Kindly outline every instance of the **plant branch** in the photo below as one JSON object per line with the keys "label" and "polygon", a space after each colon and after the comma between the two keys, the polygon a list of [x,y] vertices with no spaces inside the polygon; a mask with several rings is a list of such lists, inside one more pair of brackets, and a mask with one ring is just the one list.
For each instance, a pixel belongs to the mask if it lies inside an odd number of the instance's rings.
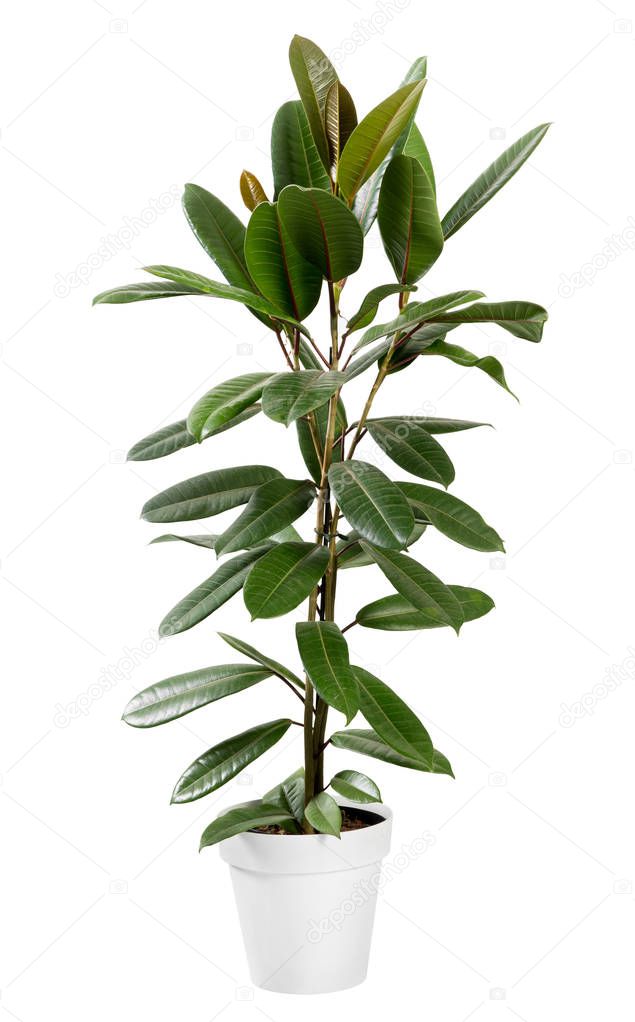
{"label": "plant branch", "polygon": [[283,339],[280,330],[275,331],[277,339],[286,361],[290,369],[293,370],[294,368],[293,362],[292,362]]}

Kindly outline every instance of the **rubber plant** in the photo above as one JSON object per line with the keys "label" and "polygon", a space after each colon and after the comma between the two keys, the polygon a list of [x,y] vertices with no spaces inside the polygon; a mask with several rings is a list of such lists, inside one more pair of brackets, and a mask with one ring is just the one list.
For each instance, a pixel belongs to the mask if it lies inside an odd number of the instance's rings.
{"label": "rubber plant", "polygon": [[[246,373],[215,386],[197,401],[187,417],[141,439],[128,454],[132,462],[162,458],[262,415],[294,431],[308,475],[290,480],[273,464],[214,468],[154,495],[143,507],[143,519],[163,525],[209,518],[232,509],[243,509],[219,535],[161,535],[152,542],[178,540],[216,551],[221,565],[167,614],[159,629],[166,637],[202,622],[240,591],[252,620],[290,614],[309,601],[294,629],[302,670],[289,668],[238,637],[219,633],[243,661],[208,667],[162,680],[136,695],[125,709],[124,720],[133,727],[155,727],[275,676],[300,713],[260,723],[213,746],[187,768],[175,786],[172,802],[188,803],[220,788],[296,726],[304,728],[304,764],[263,797],[224,812],[203,831],[201,847],[248,830],[274,824],[291,833],[340,833],[342,817],[336,794],[350,803],[371,804],[381,798],[377,784],[353,766],[326,777],[325,749],[330,746],[424,773],[452,775],[451,766],[407,703],[380,679],[350,661],[345,632],[350,626],[391,631],[460,627],[492,610],[493,602],[483,591],[443,582],[417,560],[411,550],[429,527],[478,552],[504,550],[499,534],[471,507],[449,491],[455,468],[438,437],[484,425],[460,419],[406,416],[396,408],[390,416],[373,417],[373,402],[380,388],[399,370],[415,371],[422,359],[443,358],[463,368],[474,367],[508,391],[503,365],[491,355],[479,356],[447,338],[464,324],[495,324],[524,341],[539,342],[548,313],[528,300],[490,301],[472,287],[422,300],[411,300],[419,282],[441,256],[446,244],[511,178],[543,139],[549,125],[538,125],[505,150],[440,218],[431,157],[415,121],[426,79],[426,57],[416,60],[399,88],[358,121],[355,104],[325,54],[309,40],[296,36],[290,46],[290,64],[301,97],[280,107],[271,127],[273,193],[269,193],[253,173],[243,171],[239,189],[250,216],[246,226],[221,200],[198,184],[186,184],[182,203],[191,230],[225,281],[165,264],[145,268],[156,279],[99,293],[93,302],[115,304],[183,296],[239,302],[270,331],[271,371]],[[361,268],[365,236],[376,220],[393,280],[371,288],[355,311],[342,303],[346,281]],[[335,596],[342,577],[371,564],[386,577],[387,595],[358,609],[354,623],[339,627]],[[362,453],[370,437],[407,478],[393,480]],[[369,382],[368,398],[354,417],[345,405],[349,382],[365,374]],[[306,322],[326,288],[329,324],[309,328]],[[303,539],[293,524],[313,507],[315,524]],[[396,309],[377,324],[379,304],[392,297]],[[346,722],[328,732],[330,708]],[[367,727],[348,727],[359,712]]]}

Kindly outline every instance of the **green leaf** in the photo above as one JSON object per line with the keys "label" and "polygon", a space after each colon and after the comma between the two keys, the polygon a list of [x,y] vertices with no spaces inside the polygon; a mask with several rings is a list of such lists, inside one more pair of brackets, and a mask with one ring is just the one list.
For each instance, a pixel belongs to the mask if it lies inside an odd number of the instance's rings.
{"label": "green leaf", "polygon": [[447,487],[454,479],[454,468],[450,459],[439,443],[415,420],[406,421],[401,418],[367,419],[366,426],[372,438],[390,459],[408,472],[425,479],[430,479]]}
{"label": "green leaf", "polygon": [[262,313],[267,317],[282,317],[282,310],[278,310],[267,299],[251,290],[231,284],[215,281],[202,275],[184,269],[163,264],[151,265],[143,268],[147,272],[173,282],[175,286],[182,289],[178,293],[194,293],[208,295],[238,302]]}
{"label": "green leaf", "polygon": [[176,451],[183,449],[197,442],[189,432],[185,420],[183,420],[161,428],[138,441],[127,453],[127,461],[140,461],[151,460],[164,457]]}
{"label": "green leaf", "polygon": [[332,797],[323,791],[316,795],[307,805],[305,813],[307,820],[316,831],[334,836],[339,838],[342,824],[342,817],[340,808]]}
{"label": "green leaf", "polygon": [[399,766],[420,771],[444,774],[454,777],[450,764],[444,755],[433,749],[432,767],[424,764],[417,760],[397,753],[378,736],[372,729],[350,729],[345,731],[336,732],[331,737],[331,742],[335,747],[351,751]]}
{"label": "green leaf", "polygon": [[257,618],[273,618],[287,613],[299,605],[311,592],[327,568],[329,557],[327,548],[314,543],[290,542],[277,545],[257,563],[249,574],[244,589],[245,604],[253,620]]}
{"label": "green leaf", "polygon": [[408,425],[413,422],[419,423],[429,434],[444,434],[457,432],[483,426],[492,426],[489,423],[445,418],[406,416],[397,417],[393,416],[389,416],[372,420],[376,422],[386,419],[393,421],[398,421]]}
{"label": "green leaf", "polygon": [[440,296],[425,303],[417,302],[409,303],[395,319],[386,323],[374,325],[367,330],[356,344],[353,351],[358,350],[380,338],[402,332],[406,338],[413,334],[425,324],[431,321],[436,322],[441,314],[457,306],[472,302],[483,296],[482,292],[464,290]]}
{"label": "green leaf", "polygon": [[[299,447],[306,466],[315,482],[319,484],[321,480],[321,460],[316,452],[309,423],[305,419],[296,421]],[[327,429],[329,407],[328,403],[314,410],[313,417],[319,444],[320,455],[323,454]],[[336,438],[340,437],[347,427],[347,420],[345,408],[340,397],[337,404],[335,434]],[[340,443],[334,446],[332,458],[333,463],[341,461],[342,448]],[[348,372],[345,378],[349,379]]]}
{"label": "green leaf", "polygon": [[[345,569],[366,566],[375,563],[370,556],[364,552],[359,542],[360,538],[359,534],[353,530],[345,539],[340,539],[336,545],[336,551],[338,558],[338,569]],[[428,524],[416,521],[406,546],[407,550],[424,534]]]}
{"label": "green leaf", "polygon": [[200,287],[188,286],[171,282],[160,283],[156,282],[142,282],[133,284],[120,286],[100,293],[93,298],[92,304],[124,304],[139,301],[187,295],[200,295],[206,293]]}
{"label": "green leaf", "polygon": [[188,430],[199,442],[206,438],[221,427],[225,426],[238,415],[258,401],[262,393],[264,385],[271,377],[272,373],[249,373],[223,382],[210,390],[198,400],[189,413],[187,423]]}
{"label": "green leaf", "polygon": [[289,719],[278,719],[257,726],[222,742],[210,749],[192,763],[183,774],[176,785],[171,799],[172,803],[184,803],[193,801],[213,792],[239,773],[249,764],[278,742],[284,735],[293,722]]}
{"label": "green leaf", "polygon": [[436,196],[436,185],[434,171],[429,153],[424,138],[414,122],[411,126],[409,133],[402,151],[403,155],[415,158],[420,163],[424,170],[432,187],[434,193]]}
{"label": "green leaf", "polygon": [[250,273],[259,289],[276,307],[297,320],[302,320],[312,312],[319,300],[322,283],[321,274],[312,264],[302,257],[291,241],[279,218],[276,203],[261,202],[251,216],[246,233],[245,254]]}
{"label": "green leaf", "polygon": [[324,52],[310,40],[295,34],[288,50],[291,68],[316,146],[325,167],[330,165],[329,149],[324,122],[327,95],[332,84],[338,81],[337,73]]}
{"label": "green leaf", "polygon": [[[363,607],[357,612],[356,622],[364,627],[390,631],[418,630],[442,627],[444,623],[427,611],[415,609],[402,595],[394,594],[375,601]],[[478,590],[449,584],[448,589],[452,592],[460,604],[465,622],[482,617],[494,607],[492,599],[486,594]]]}
{"label": "green leaf", "polygon": [[[278,320],[288,324],[308,336],[308,332],[302,323],[275,306],[260,294],[231,285],[211,280],[198,274],[175,267],[164,265],[156,265],[143,268],[148,272],[175,282],[179,287],[182,281],[184,289],[188,281],[193,283],[198,282],[196,294],[205,294],[229,300],[238,302],[249,307],[256,315],[259,320],[272,329],[276,330],[276,323],[271,320]],[[193,293],[181,289],[175,293]]]}
{"label": "green leaf", "polygon": [[268,201],[266,193],[257,176],[247,170],[243,170],[240,179],[240,188],[241,196],[247,208],[252,211],[260,204]]}
{"label": "green leaf", "polygon": [[300,768],[275,787],[263,795],[263,802],[269,805],[276,806],[290,813],[298,823],[302,823],[304,816],[305,786],[304,769]]}
{"label": "green leaf", "polygon": [[492,322],[504,328],[515,337],[538,343],[542,337],[544,325],[548,317],[547,311],[539,305],[523,301],[503,301],[505,302],[489,303],[481,302],[462,309],[435,317],[435,322],[454,327],[459,324]]}
{"label": "green leaf", "polygon": [[123,720],[131,726],[144,728],[156,726],[180,717],[196,709],[252,686],[270,676],[270,672],[252,664],[231,664],[205,668],[168,678],[145,689],[130,700],[124,711]]}
{"label": "green leaf", "polygon": [[331,167],[336,171],[340,156],[348,139],[357,125],[357,115],[354,103],[349,92],[339,81],[335,81],[329,89],[326,99],[324,115],[325,128],[328,144]]}
{"label": "green leaf", "polygon": [[383,299],[394,294],[413,291],[417,288],[399,284],[388,284],[375,287],[366,295],[357,311],[347,322],[346,336],[367,326],[374,320],[380,304]]}
{"label": "green leaf", "polygon": [[448,238],[458,230],[497,193],[500,188],[513,176],[535,149],[545,135],[550,125],[541,124],[524,135],[514,143],[486,169],[460,197],[446,214],[442,222],[444,237]]}
{"label": "green leaf", "polygon": [[276,200],[283,188],[290,184],[323,189],[330,192],[331,188],[330,178],[317,150],[301,101],[292,101],[284,104],[278,111],[273,121],[271,141],[272,165],[274,184],[274,196]]}
{"label": "green leaf", "polygon": [[288,681],[292,684],[302,689],[305,687],[303,681],[288,668],[271,658],[257,650],[252,646],[240,639],[219,631],[219,636],[233,648],[239,652],[247,656],[264,667],[271,673],[280,677]]}
{"label": "green leaf", "polygon": [[[188,431],[186,420],[182,420],[161,428],[137,442],[130,450],[127,455],[127,461],[142,461],[158,459],[197,443],[195,437]],[[255,405],[248,408],[212,432],[208,436],[216,435],[249,419],[260,412],[260,405]]]}
{"label": "green leaf", "polygon": [[375,782],[365,775],[355,770],[342,770],[332,777],[329,786],[343,797],[359,804],[365,804],[382,801],[381,793]]}
{"label": "green leaf", "polygon": [[161,636],[170,636],[187,630],[206,618],[226,602],[241,589],[252,565],[270,549],[270,545],[264,545],[255,549],[247,551],[225,562],[205,581],[180,601],[165,617],[158,628]]}
{"label": "green leaf", "polygon": [[372,464],[354,460],[348,460],[330,466],[329,480],[332,491],[350,525],[369,541],[385,548],[398,549],[405,547],[414,525],[414,518],[406,499],[391,480]]}
{"label": "green leaf", "polygon": [[455,496],[424,485],[405,482],[397,484],[410,502],[417,518],[422,515],[436,528],[451,539],[467,547],[482,551],[504,551],[503,541],[494,529],[490,527],[474,509]]}
{"label": "green leaf", "polygon": [[305,370],[298,372],[285,372],[274,375],[265,386],[262,397],[262,409],[268,417],[287,426],[296,420],[328,402],[331,397],[347,380],[345,373],[334,371]]}
{"label": "green leaf", "polygon": [[216,541],[219,536],[210,534],[189,535],[189,536],[174,534],[165,534],[152,539],[149,545],[161,544],[168,542],[183,542],[200,547],[214,550]]}
{"label": "green leaf", "polygon": [[343,195],[351,203],[362,185],[380,165],[413,117],[418,105],[424,85],[424,81],[417,81],[404,86],[388,97],[377,106],[360,122],[351,135],[341,156],[338,168],[337,183]]}
{"label": "green leaf", "polygon": [[450,625],[458,633],[463,622],[463,615],[461,607],[454,593],[432,573],[413,559],[403,554],[392,551],[380,550],[362,541],[361,546],[373,559],[397,591],[415,607],[426,612],[442,624]]}
{"label": "green leaf", "polygon": [[398,753],[429,767],[432,765],[433,748],[431,740],[426,730],[415,714],[392,689],[367,671],[359,667],[352,667],[359,688],[361,712],[379,737]]}
{"label": "green leaf", "polygon": [[507,384],[503,367],[499,361],[494,356],[485,356],[480,358],[463,347],[442,341],[436,341],[420,354],[425,355],[437,355],[445,357],[457,365],[469,368],[474,367],[480,369],[500,386],[517,399]]}
{"label": "green leaf", "polygon": [[216,844],[238,834],[246,832],[262,826],[269,826],[286,823],[293,820],[293,816],[284,810],[272,805],[266,805],[260,800],[255,800],[231,809],[223,813],[204,830],[200,843],[200,849]]}
{"label": "green leaf", "polygon": [[148,522],[165,523],[203,519],[247,503],[254,491],[264,483],[275,478],[281,478],[281,474],[277,469],[266,466],[253,465],[228,468],[201,474],[170,487],[149,499],[142,509],[142,518]]}
{"label": "green leaf", "polygon": [[[354,205],[354,212],[362,227],[364,234],[367,234],[374,222],[377,212],[380,190],[384,173],[392,158],[405,150],[414,127],[414,118],[416,111],[413,111],[403,130],[377,169],[359,191],[355,198]],[[427,57],[419,57],[411,66],[401,84],[403,86],[416,82],[421,82],[425,79],[427,71]],[[407,155],[418,155],[414,151]]]}
{"label": "green leaf", "polygon": [[309,678],[320,697],[330,705],[344,714],[348,722],[353,718],[359,706],[357,686],[350,667],[347,643],[336,623],[325,621],[297,622],[296,627],[296,639],[302,662]]}
{"label": "green leaf", "polygon": [[378,211],[378,222],[384,248],[398,280],[404,284],[414,284],[426,273],[438,258],[443,248],[443,237],[433,187],[423,167],[415,158],[400,154],[392,160],[385,173],[381,188]]}
{"label": "green leaf", "polygon": [[315,485],[310,481],[279,478],[265,483],[252,494],[243,512],[219,537],[216,544],[216,554],[231,552],[249,547],[262,540],[267,538],[304,514],[315,498]]}
{"label": "green leaf", "polygon": [[190,183],[185,185],[183,197],[183,208],[189,224],[195,236],[207,254],[212,259],[228,282],[236,287],[251,291],[255,290],[247,266],[244,255],[245,227],[237,216],[219,199],[201,186]]}
{"label": "green leaf", "polygon": [[288,233],[294,246],[305,259],[320,270],[321,274],[329,281],[338,281],[354,273],[360,267],[363,251],[363,235],[355,217],[337,197],[319,189],[289,185],[281,191],[278,201],[278,212],[284,228]]}
{"label": "green leaf", "polygon": [[369,368],[374,365],[381,359],[386,356],[392,344],[392,339],[388,338],[368,350],[356,359],[349,363],[345,371],[349,382],[364,372]]}

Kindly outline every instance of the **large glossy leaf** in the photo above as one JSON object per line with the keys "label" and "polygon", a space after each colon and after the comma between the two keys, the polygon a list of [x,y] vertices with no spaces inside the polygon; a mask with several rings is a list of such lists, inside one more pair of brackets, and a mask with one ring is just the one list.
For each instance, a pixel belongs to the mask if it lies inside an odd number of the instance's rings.
{"label": "large glossy leaf", "polygon": [[301,101],[291,101],[284,104],[278,111],[273,121],[271,141],[272,165],[274,184],[274,198],[276,199],[283,188],[290,184],[323,189],[330,192],[331,188],[330,178],[317,150]]}
{"label": "large glossy leaf", "polygon": [[[254,312],[259,320],[272,329],[276,329],[276,320],[286,323],[308,336],[308,331],[302,323],[289,314],[273,305],[269,300],[254,291],[212,280],[199,274],[176,267],[165,265],[154,265],[143,268],[148,272],[174,282],[177,287],[190,285],[198,287],[196,293],[205,294],[237,302],[247,306]],[[176,293],[193,293],[178,290]]]}
{"label": "large glossy leaf", "polygon": [[246,606],[253,620],[257,618],[272,618],[288,613],[306,599],[326,570],[329,557],[327,548],[314,543],[291,542],[277,545],[256,564],[248,575],[243,594]]}
{"label": "large glossy leaf", "polygon": [[320,697],[345,715],[348,723],[356,713],[359,705],[357,686],[350,667],[347,643],[337,625],[333,622],[318,621],[314,622],[297,622],[296,627],[296,639],[303,664],[309,678]]}
{"label": "large glossy leaf", "polygon": [[170,636],[187,630],[206,618],[226,602],[242,588],[251,566],[271,548],[269,544],[247,551],[225,562],[206,580],[180,601],[164,618],[159,627],[160,636]]}
{"label": "large glossy leaf", "polygon": [[274,805],[268,805],[261,800],[255,800],[233,808],[223,813],[204,830],[200,843],[201,849],[218,843],[238,834],[260,827],[277,825],[293,821],[293,817],[291,813]]}
{"label": "large glossy leaf", "polygon": [[352,668],[359,689],[361,712],[374,730],[393,750],[428,767],[432,765],[433,748],[431,739],[423,725],[414,713],[400,697],[388,686],[369,672],[359,667]]}
{"label": "large glossy leaf", "polygon": [[[163,264],[157,264],[151,266],[143,267],[145,271],[174,283],[175,287],[190,288],[196,288],[196,293],[209,295],[240,303],[264,314],[264,318],[277,316],[282,319],[283,314],[282,310],[277,310],[274,305],[261,295],[252,290],[236,285],[215,281],[202,275],[181,268]],[[185,289],[182,293],[188,293]]]}
{"label": "large glossy leaf", "polygon": [[388,745],[371,729],[350,729],[334,733],[331,737],[331,742],[335,747],[351,751],[399,766],[424,772],[430,772],[454,776],[450,764],[444,755],[433,749],[432,763],[431,767],[417,760],[397,753]]}
{"label": "large glossy leaf", "polygon": [[425,429],[429,434],[447,434],[471,429],[482,426],[490,426],[491,424],[483,422],[435,417],[401,416],[402,417],[389,416],[373,420],[374,421],[383,421],[386,419],[393,421],[398,421],[407,425],[413,422],[417,423]]}
{"label": "large glossy leaf", "polygon": [[[321,480],[321,459],[323,455],[328,422],[329,404],[327,403],[314,411],[312,416],[319,447],[319,457],[314,444],[312,432],[309,423],[305,420],[297,420],[296,425],[300,450],[306,466],[314,480],[319,484]],[[341,437],[347,426],[346,410],[340,397],[337,404],[335,431],[336,438]],[[332,462],[335,463],[341,461],[342,448],[340,442],[333,447]],[[350,378],[347,372],[346,379]]]}
{"label": "large glossy leaf", "polygon": [[240,182],[240,190],[243,201],[248,209],[252,211],[261,203],[268,201],[265,191],[258,178],[251,172],[245,170],[241,173]]}
{"label": "large glossy leaf", "polygon": [[504,551],[503,541],[493,528],[486,523],[479,513],[454,495],[420,484],[406,482],[397,484],[410,502],[416,517],[422,516],[443,534],[466,547],[482,551]]}
{"label": "large glossy leaf", "polygon": [[372,464],[354,460],[348,460],[330,466],[329,479],[331,489],[349,524],[362,536],[381,547],[400,549],[405,546],[414,526],[414,518],[406,499],[391,480]]}
{"label": "large glossy leaf", "polygon": [[265,668],[271,673],[280,677],[288,681],[292,684],[300,688],[304,688],[304,684],[297,675],[288,668],[272,658],[262,653],[247,643],[240,639],[219,631],[219,636],[233,648],[239,652],[247,656]]}
{"label": "large glossy leaf", "polygon": [[463,622],[463,615],[460,604],[453,592],[430,571],[408,556],[394,551],[380,550],[362,541],[361,546],[373,559],[397,591],[415,607],[425,611],[441,623],[449,625],[458,633]]}
{"label": "large glossy leaf", "polygon": [[330,165],[329,147],[325,127],[325,110],[327,97],[330,87],[339,80],[336,71],[324,52],[309,39],[296,35],[292,39],[289,50],[289,60],[298,91],[319,153],[325,168]]}
{"label": "large glossy leaf", "polygon": [[245,257],[252,277],[261,292],[279,309],[298,320],[304,319],[317,305],[321,293],[322,277],[318,269],[302,257],[291,241],[278,216],[277,203],[261,202],[252,214],[248,225],[245,242]]}
{"label": "large glossy leaf", "polygon": [[434,318],[434,322],[450,326],[469,323],[494,323],[509,331],[514,337],[535,342],[541,341],[544,325],[548,317],[547,311],[534,303],[522,301],[505,301],[494,303],[480,302],[459,310],[444,313]]}
{"label": "large glossy leaf", "polygon": [[424,81],[417,81],[404,86],[384,100],[362,119],[349,138],[340,159],[338,167],[337,183],[343,196],[351,203],[362,185],[380,165],[413,117],[418,105],[424,85]]}
{"label": "large glossy leaf", "polygon": [[443,218],[443,233],[447,239],[464,225],[478,210],[482,208],[517,171],[531,154],[545,135],[550,125],[541,124],[524,135],[514,143],[486,169],[460,197]]}
{"label": "large glossy leaf", "polygon": [[454,468],[450,459],[442,447],[418,421],[411,420],[384,418],[384,419],[367,419],[366,426],[371,436],[389,458],[407,471],[421,478],[430,479],[447,487],[454,479]]}
{"label": "large glossy leaf", "polygon": [[417,288],[399,284],[389,284],[375,287],[366,295],[357,311],[347,322],[346,336],[369,325],[374,320],[381,302],[387,297],[399,293],[413,291]]}
{"label": "large glossy leaf", "polygon": [[[182,420],[161,428],[138,441],[127,453],[127,461],[141,461],[158,459],[197,443],[196,438],[188,431],[186,420]],[[248,408],[207,435],[212,436],[231,428],[251,418],[260,412],[261,406],[257,404]]]}
{"label": "large glossy leaf", "polygon": [[460,346],[442,341],[436,341],[420,354],[425,355],[436,355],[445,357],[457,365],[468,368],[478,368],[514,397],[517,397],[508,386],[503,367],[498,359],[492,356],[480,357]]}
{"label": "large glossy leaf", "polygon": [[364,372],[372,366],[377,366],[378,361],[384,358],[387,354],[392,345],[392,338],[388,338],[383,340],[378,344],[368,349],[362,354],[348,364],[345,370],[348,381],[352,380]]}
{"label": "large glossy leaf", "polygon": [[348,139],[357,125],[357,116],[355,106],[349,91],[337,80],[330,86],[326,99],[324,115],[324,121],[328,144],[331,167],[336,171],[340,155]]}
{"label": "large glossy leaf", "polygon": [[345,383],[347,378],[344,373],[335,371],[306,370],[298,372],[286,372],[277,374],[271,378],[264,388],[262,404],[263,410],[268,417],[287,426],[299,418],[328,402],[329,398]]}
{"label": "large glossy leaf", "polygon": [[[444,623],[427,611],[415,609],[402,595],[395,594],[380,599],[364,606],[357,613],[356,622],[364,627],[390,631],[418,630],[443,627]],[[447,588],[452,592],[460,604],[465,622],[471,621],[481,617],[495,607],[494,602],[488,595],[478,590],[450,584]]]}
{"label": "large glossy leaf", "polygon": [[120,286],[100,293],[93,298],[92,304],[123,304],[140,301],[187,295],[199,295],[208,293],[199,287],[166,281],[168,282],[143,282]]}
{"label": "large glossy leaf", "polygon": [[201,474],[170,487],[149,499],[142,509],[142,517],[149,522],[164,523],[196,520],[212,516],[246,503],[257,488],[268,481],[282,476],[277,469],[267,466],[253,465],[228,468]]}
{"label": "large glossy leaf", "polygon": [[[371,565],[375,562],[362,548],[359,542],[361,538],[358,533],[353,530],[344,538],[340,539],[336,545],[336,551],[338,558],[338,569],[347,569]],[[406,546],[407,550],[424,534],[428,523],[416,521]]]}
{"label": "large glossy leaf", "polygon": [[289,719],[278,719],[257,726],[222,742],[210,749],[192,763],[183,774],[176,785],[171,799],[172,803],[181,803],[190,802],[209,794],[223,785],[279,741],[284,735],[293,722]]}
{"label": "large glossy leaf", "polygon": [[433,190],[436,196],[436,184],[434,171],[429,153],[424,139],[418,127],[413,123],[410,128],[407,138],[402,151],[403,155],[415,158],[422,166],[429,180]]}
{"label": "large glossy leaf", "polygon": [[402,154],[394,158],[387,169],[382,182],[378,211],[378,222],[384,248],[398,280],[405,284],[414,284],[429,270],[441,253],[443,246],[443,237],[433,187],[422,165],[414,158]]}
{"label": "large glossy leaf", "polygon": [[342,816],[340,808],[336,801],[323,790],[315,796],[308,804],[305,811],[306,819],[316,831],[334,836],[339,838],[342,824]]}
{"label": "large glossy leaf", "polygon": [[208,255],[215,263],[229,283],[239,288],[255,290],[245,261],[244,252],[245,227],[237,216],[217,197],[199,185],[190,183],[185,185],[183,197],[183,208],[190,227],[199,242]]}
{"label": "large glossy leaf", "polygon": [[359,804],[365,804],[382,801],[381,793],[375,782],[365,775],[357,771],[351,770],[342,770],[331,778],[329,786],[343,797]]}
{"label": "large glossy leaf", "polygon": [[361,263],[363,251],[363,235],[355,217],[338,198],[320,189],[299,187],[295,185],[289,185],[280,193],[278,201],[278,212],[284,228],[288,233],[293,244],[304,258],[320,270],[321,274],[329,281],[338,281],[354,273]]}
{"label": "large glossy leaf", "polygon": [[305,790],[304,768],[300,768],[282,782],[264,794],[263,801],[268,805],[276,806],[290,813],[298,823],[302,823],[304,816]]}
{"label": "large glossy leaf", "polygon": [[210,550],[214,550],[216,541],[218,536],[214,534],[180,535],[175,534],[165,534],[154,538],[150,541],[150,545],[161,544],[172,542],[183,542],[192,545]]}
{"label": "large glossy leaf", "polygon": [[399,333],[405,337],[415,333],[423,324],[431,321],[436,322],[439,316],[457,306],[476,301],[483,296],[482,292],[463,290],[437,297],[426,302],[411,302],[392,320],[388,322],[371,326],[357,342],[353,350],[356,351],[383,337]]}
{"label": "large glossy leaf", "polygon": [[252,686],[270,676],[271,672],[253,664],[231,664],[205,668],[165,679],[145,689],[130,700],[123,713],[123,720],[132,726],[144,728],[156,726],[180,717],[196,709]]}
{"label": "large glossy leaf", "polygon": [[216,544],[216,553],[227,553],[253,546],[256,543],[269,537],[304,514],[315,498],[315,486],[309,481],[278,478],[265,483],[252,494],[243,512],[219,537]]}
{"label": "large glossy leaf", "polygon": [[223,382],[210,390],[195,403],[188,416],[187,429],[199,442],[221,427],[226,425],[238,415],[258,401],[262,393],[264,385],[271,377],[272,373],[249,373]]}
{"label": "large glossy leaf", "polygon": [[[381,185],[385,171],[393,157],[404,151],[410,139],[414,126],[414,110],[404,128],[379,166],[358,192],[354,202],[354,211],[362,227],[364,234],[368,233],[376,217]],[[427,71],[427,57],[419,57],[413,63],[400,85],[404,86],[416,82],[424,81]],[[418,155],[411,151],[407,155]]]}

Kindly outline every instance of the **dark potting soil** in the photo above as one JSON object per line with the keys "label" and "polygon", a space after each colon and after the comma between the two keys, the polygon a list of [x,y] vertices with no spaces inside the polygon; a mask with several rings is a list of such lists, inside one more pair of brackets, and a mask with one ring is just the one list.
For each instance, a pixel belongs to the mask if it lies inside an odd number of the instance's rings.
{"label": "dark potting soil", "polygon": [[[341,833],[363,829],[384,822],[384,818],[378,814],[371,811],[359,808],[347,807],[342,806],[342,824]],[[269,834],[289,836],[307,836],[302,834],[290,833],[284,830],[282,826],[278,825],[268,825],[259,827],[253,829],[253,833]]]}

